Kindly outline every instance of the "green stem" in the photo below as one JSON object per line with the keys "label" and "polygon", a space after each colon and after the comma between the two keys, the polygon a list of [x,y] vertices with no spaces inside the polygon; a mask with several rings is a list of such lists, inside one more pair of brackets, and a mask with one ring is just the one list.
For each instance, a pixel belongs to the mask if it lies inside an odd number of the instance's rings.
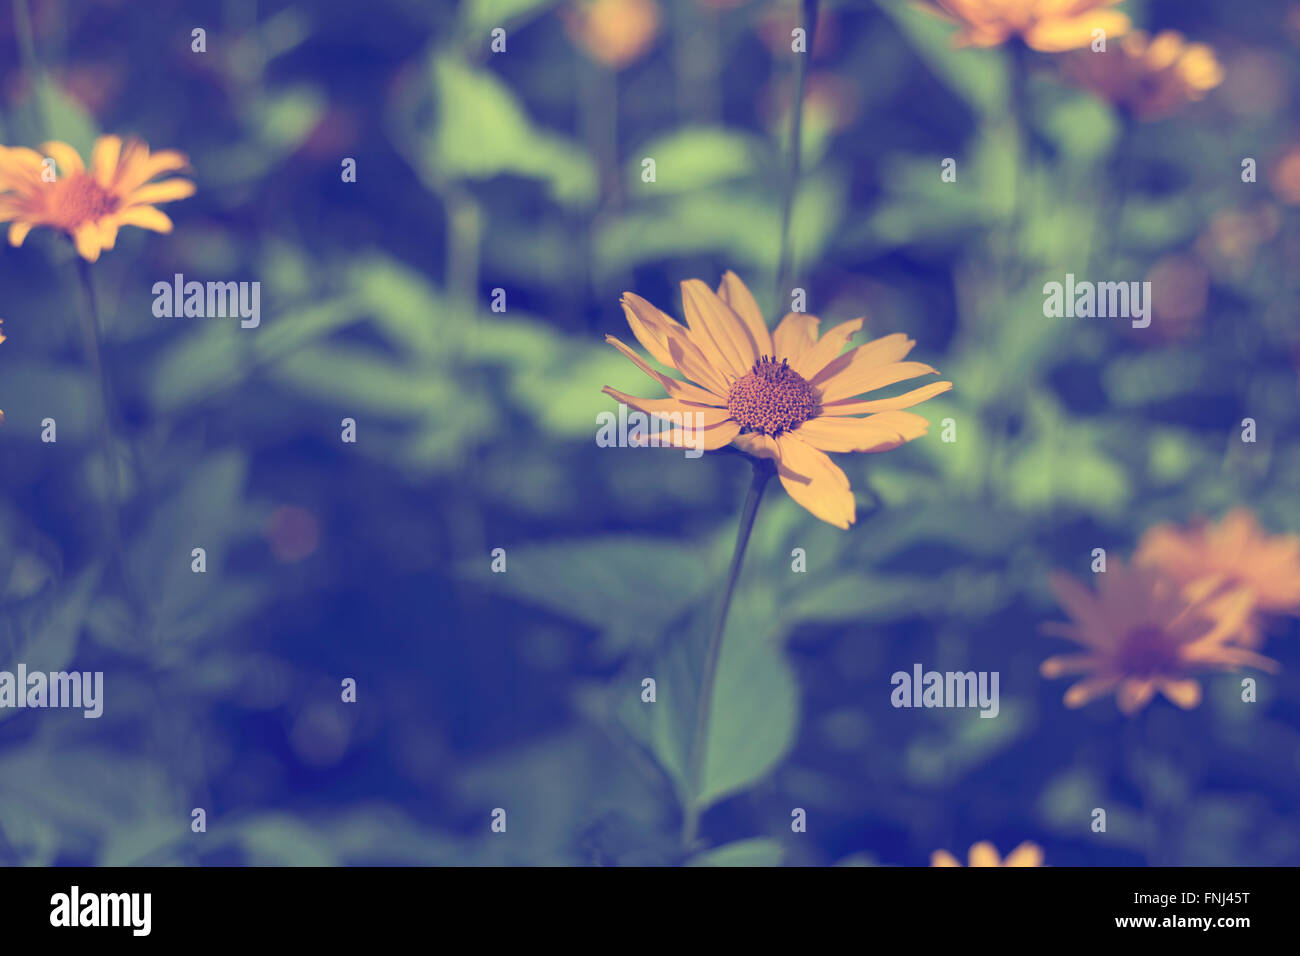
{"label": "green stem", "polygon": [[77,255],[78,274],[85,304],[80,313],[83,349],[86,360],[92,371],[100,397],[101,417],[101,438],[108,498],[104,516],[105,531],[111,565],[132,602],[136,604],[127,574],[120,516],[121,498],[116,449],[117,444],[113,420],[114,404],[102,363],[100,346],[101,336],[99,312],[90,263]]}
{"label": "green stem", "polygon": [[790,238],[790,228],[794,201],[800,174],[802,138],[802,119],[805,82],[808,62],[813,53],[816,25],[818,13],[818,0],[802,0],[802,25],[805,30],[806,51],[797,60],[794,97],[791,107],[790,130],[788,147],[789,151],[784,188],[781,223],[780,247],[775,294],[775,301],[779,303],[786,298],[792,267],[793,257]]}
{"label": "green stem", "polygon": [[688,849],[694,844],[698,832],[701,810],[699,801],[718,664],[729,610],[748,544],[765,487],[775,471],[772,461],[765,459],[751,459],[753,466],[751,483],[743,506],[728,577],[720,607],[706,653],[690,757],[690,775],[691,791],[683,822],[683,846]]}
{"label": "green stem", "polygon": [[33,108],[38,134],[42,140],[49,134],[48,113],[45,107],[46,85],[36,50],[30,14],[26,0],[13,0],[14,17],[21,56],[25,70],[30,74],[33,90]]}

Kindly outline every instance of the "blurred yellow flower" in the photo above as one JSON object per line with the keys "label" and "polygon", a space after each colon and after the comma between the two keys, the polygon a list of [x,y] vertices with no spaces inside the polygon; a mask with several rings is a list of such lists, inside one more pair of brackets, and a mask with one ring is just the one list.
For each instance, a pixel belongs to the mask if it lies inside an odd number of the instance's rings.
{"label": "blurred yellow flower", "polygon": [[1300,145],[1295,145],[1288,148],[1278,160],[1271,171],[1270,180],[1273,190],[1281,201],[1288,205],[1300,205]]}
{"label": "blurred yellow flower", "polygon": [[734,273],[726,272],[716,293],[697,278],[681,283],[686,327],[634,293],[623,294],[624,313],[637,340],[661,365],[684,373],[686,382],[656,372],[629,347],[612,335],[605,338],[669,392],[666,399],[641,399],[605,386],[604,393],[649,415],[694,414],[698,431],[675,429],[660,443],[713,450],[731,443],[749,455],[774,460],[782,484],[793,499],[821,520],[845,529],[855,521],[855,503],[848,479],[826,452],[881,452],[926,434],[930,423],[920,416],[903,410],[952,388],[951,382],[932,383],[891,398],[855,402],[853,397],[937,371],[925,364],[901,361],[916,343],[900,333],[885,336],[840,354],[865,321],[860,318],[841,323],[818,338],[819,319],[803,313],[789,313],[771,334],[751,293]]}
{"label": "blurred yellow flower", "polygon": [[1063,71],[1071,81],[1143,119],[1154,119],[1170,115],[1189,103],[1203,99],[1207,92],[1222,82],[1225,74],[1210,46],[1202,43],[1190,43],[1179,31],[1165,30],[1152,37],[1141,31],[1131,33],[1105,53],[1081,51],[1067,58]]}
{"label": "blurred yellow flower", "polygon": [[[968,866],[973,867],[1042,867],[1044,855],[1042,849],[1031,841],[1023,842],[1011,851],[1004,859],[1000,858],[995,846],[990,841],[981,841],[971,847],[968,854]],[[931,856],[931,867],[958,867],[963,866],[952,854],[945,850],[937,850]]]}
{"label": "blurred yellow flower", "polygon": [[622,69],[642,56],[651,46],[659,30],[660,10],[655,0],[577,0],[562,11],[566,31],[572,41],[594,59],[614,69]]}
{"label": "blurred yellow flower", "polygon": [[[1210,606],[1221,608],[1233,599],[1232,592],[1246,590],[1252,598],[1254,611],[1270,614],[1300,614],[1300,535],[1268,535],[1259,526],[1253,514],[1246,507],[1231,510],[1216,526],[1203,521],[1181,528],[1171,524],[1159,524],[1147,530],[1140,540],[1134,563],[1155,569],[1192,594],[1208,594]],[[1262,628],[1257,615],[1250,615],[1240,636],[1246,644],[1256,647],[1262,640]]]}
{"label": "blurred yellow flower", "polygon": [[1000,45],[1019,37],[1031,48],[1044,52],[1060,52],[1084,47],[1092,43],[1094,30],[1102,29],[1108,39],[1122,35],[1129,29],[1130,21],[1125,14],[1108,9],[1122,0],[917,0],[923,7],[958,23],[961,28],[956,38],[957,45],[987,47]]}
{"label": "blurred yellow flower", "polygon": [[[177,178],[150,183],[157,176],[183,169],[189,164],[185,155],[171,150],[151,153],[147,145],[136,139],[124,141],[118,136],[103,136],[95,142],[89,171],[75,149],[57,140],[41,145],[41,153],[25,147],[0,147],[0,223],[10,222],[9,243],[19,247],[33,227],[50,227],[71,237],[79,254],[88,261],[95,262],[103,249],[113,249],[120,226],[135,226],[163,233],[171,232],[173,222],[153,204],[182,200],[196,192],[192,181]],[[46,167],[44,157],[52,158],[57,170]]]}
{"label": "blurred yellow flower", "polygon": [[1043,677],[1054,678],[1069,674],[1090,675],[1069,688],[1063,701],[1073,709],[1114,691],[1120,711],[1129,716],[1146,706],[1158,691],[1182,709],[1196,708],[1201,699],[1201,686],[1189,675],[1204,671],[1234,671],[1246,665],[1273,672],[1277,662],[1230,642],[1243,628],[1253,609],[1252,594],[1241,589],[1214,603],[1185,594],[1175,583],[1148,568],[1129,568],[1117,559],[1102,573],[1095,593],[1067,574],[1052,574],[1051,586],[1073,622],[1044,624],[1043,631],[1084,645],[1085,653],[1050,657],[1040,667]]}

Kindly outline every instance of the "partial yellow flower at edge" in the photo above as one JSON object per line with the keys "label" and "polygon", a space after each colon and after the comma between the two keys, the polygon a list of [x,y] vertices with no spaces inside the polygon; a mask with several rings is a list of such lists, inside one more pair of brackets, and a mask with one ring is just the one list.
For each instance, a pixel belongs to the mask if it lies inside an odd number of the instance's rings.
{"label": "partial yellow flower at edge", "polygon": [[[968,859],[970,867],[1042,867],[1044,858],[1043,850],[1036,844],[1030,841],[1023,842],[1010,852],[1005,859],[1000,858],[995,846],[990,841],[982,841],[973,845],[969,850]],[[945,850],[936,850],[931,857],[931,867],[958,867],[963,866],[952,854]]]}
{"label": "partial yellow flower at edge", "polygon": [[1194,676],[1206,671],[1236,671],[1246,666],[1275,673],[1277,662],[1232,643],[1246,625],[1255,607],[1252,593],[1243,589],[1215,598],[1189,596],[1175,582],[1152,569],[1127,567],[1116,558],[1105,571],[1094,575],[1098,584],[1095,592],[1068,575],[1055,573],[1049,577],[1052,589],[1072,620],[1068,623],[1050,622],[1042,626],[1044,633],[1076,642],[1082,647],[1082,653],[1053,656],[1043,662],[1039,672],[1048,679],[1069,675],[1086,675],[1066,691],[1064,705],[1073,709],[1113,692],[1122,713],[1130,716],[1145,707],[1159,693],[1184,710],[1198,706],[1202,698],[1201,686]]}
{"label": "partial yellow flower at edge", "polygon": [[1065,59],[1063,72],[1070,81],[1144,120],[1161,118],[1172,114],[1189,104],[1203,99],[1207,92],[1222,83],[1224,72],[1211,48],[1207,44],[1190,42],[1178,31],[1166,30],[1152,36],[1142,31],[1134,31],[1103,53],[1080,51]]}
{"label": "partial yellow flower at edge", "polygon": [[681,283],[685,326],[634,293],[624,293],[621,305],[634,336],[659,364],[683,373],[687,382],[655,371],[630,348],[611,334],[606,339],[666,390],[668,398],[642,399],[605,386],[604,393],[651,416],[680,415],[700,430],[687,433],[681,427],[659,437],[661,444],[715,450],[731,443],[750,456],[774,460],[782,485],[794,500],[818,518],[845,530],[856,520],[855,503],[849,480],[826,452],[883,452],[926,434],[930,422],[906,409],[952,388],[952,382],[934,382],[893,397],[862,401],[857,396],[938,371],[922,363],[901,361],[916,343],[901,332],[885,336],[840,354],[865,321],[860,318],[841,323],[818,338],[819,319],[805,313],[789,313],[771,333],[750,291],[733,272],[726,272],[716,292],[696,278]]}
{"label": "partial yellow flower at edge", "polygon": [[[148,146],[138,139],[123,140],[117,136],[104,136],[95,141],[89,170],[76,150],[64,142],[52,141],[41,145],[41,153],[25,147],[0,147],[0,223],[10,222],[9,243],[20,247],[32,228],[49,227],[70,236],[80,256],[94,263],[103,250],[114,248],[119,228],[130,225],[162,233],[171,232],[172,220],[155,205],[193,196],[196,186],[189,180],[177,178],[151,183],[158,176],[188,168],[186,155],[169,150],[151,153]],[[53,158],[58,174],[53,182],[46,182],[44,158]]]}
{"label": "partial yellow flower at edge", "polygon": [[1092,42],[1095,29],[1103,30],[1107,38],[1122,36],[1130,27],[1130,20],[1125,14],[1108,9],[1123,0],[917,0],[921,7],[957,23],[961,27],[954,41],[957,46],[993,47],[1019,37],[1031,48],[1043,52],[1062,52],[1087,46]]}
{"label": "partial yellow flower at edge", "polygon": [[1300,534],[1270,535],[1263,530],[1250,509],[1239,507],[1228,512],[1216,525],[1201,520],[1182,527],[1166,523],[1154,525],[1141,536],[1134,560],[1137,565],[1156,569],[1182,587],[1187,594],[1204,593],[1214,606],[1223,605],[1231,591],[1248,588],[1253,598],[1256,613],[1247,621],[1240,638],[1246,646],[1258,647],[1264,637],[1259,614],[1300,615]]}

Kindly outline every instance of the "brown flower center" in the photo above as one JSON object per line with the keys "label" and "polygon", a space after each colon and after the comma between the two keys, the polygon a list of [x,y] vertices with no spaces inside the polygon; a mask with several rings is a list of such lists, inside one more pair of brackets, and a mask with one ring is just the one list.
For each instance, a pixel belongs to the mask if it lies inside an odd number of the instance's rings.
{"label": "brown flower center", "polygon": [[819,407],[819,396],[812,386],[783,360],[779,363],[773,358],[763,356],[755,363],[750,372],[732,384],[726,404],[731,417],[745,430],[767,435],[776,435],[796,427],[813,416]]}
{"label": "brown flower center", "polygon": [[51,226],[71,231],[88,222],[96,221],[116,211],[120,200],[103,188],[90,174],[76,173],[60,180],[52,185],[47,201],[47,214]]}
{"label": "brown flower center", "polygon": [[1116,657],[1116,662],[1121,672],[1134,677],[1147,678],[1176,671],[1178,662],[1177,645],[1162,629],[1152,626],[1144,626],[1131,631],[1123,638]]}

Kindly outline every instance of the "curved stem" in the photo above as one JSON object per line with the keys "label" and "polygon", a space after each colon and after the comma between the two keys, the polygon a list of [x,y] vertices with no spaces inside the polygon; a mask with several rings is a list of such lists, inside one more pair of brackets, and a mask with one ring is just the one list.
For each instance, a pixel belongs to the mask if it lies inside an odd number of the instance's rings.
{"label": "curved stem", "polygon": [[768,459],[752,459],[753,471],[751,482],[742,510],[725,590],[706,653],[690,757],[689,779],[691,790],[685,810],[682,836],[684,848],[690,849],[697,836],[701,812],[699,800],[718,664],[729,609],[764,490],[776,469]]}
{"label": "curved stem", "polygon": [[790,130],[788,148],[789,152],[784,189],[781,222],[780,247],[775,294],[775,300],[779,303],[786,297],[792,264],[790,229],[794,200],[800,174],[802,139],[802,118],[805,82],[808,62],[812,56],[818,10],[818,0],[802,0],[802,24],[805,30],[806,49],[797,60],[795,89],[791,109]]}

